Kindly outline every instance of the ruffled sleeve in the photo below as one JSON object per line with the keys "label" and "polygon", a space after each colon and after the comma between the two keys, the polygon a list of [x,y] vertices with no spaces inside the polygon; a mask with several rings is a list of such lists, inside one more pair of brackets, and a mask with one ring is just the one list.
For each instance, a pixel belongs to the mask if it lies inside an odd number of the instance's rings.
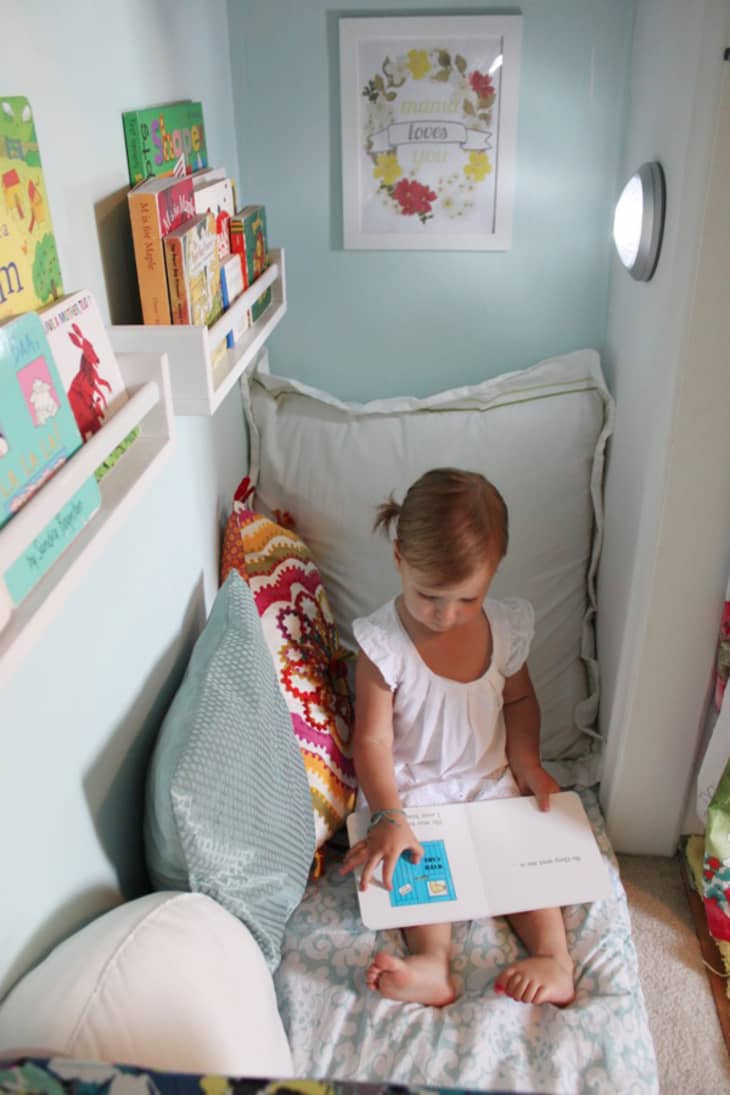
{"label": "ruffled sleeve", "polygon": [[379,670],[389,689],[394,692],[402,680],[403,662],[393,615],[395,611],[394,604],[390,602],[369,616],[355,619],[353,623],[353,633],[360,648]]}
{"label": "ruffled sleeve", "polygon": [[505,677],[509,677],[516,673],[524,664],[528,656],[535,629],[535,618],[533,606],[526,600],[519,598],[508,598],[501,602],[508,629],[506,647],[507,651],[504,666],[502,671]]}

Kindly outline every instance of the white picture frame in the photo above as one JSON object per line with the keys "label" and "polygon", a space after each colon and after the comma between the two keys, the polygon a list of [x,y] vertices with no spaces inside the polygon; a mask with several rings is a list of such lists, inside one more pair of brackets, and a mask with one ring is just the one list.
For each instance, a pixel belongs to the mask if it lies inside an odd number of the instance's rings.
{"label": "white picture frame", "polygon": [[507,251],[511,246],[522,19],[520,15],[342,18],[339,23],[342,146],[343,238],[345,249]]}

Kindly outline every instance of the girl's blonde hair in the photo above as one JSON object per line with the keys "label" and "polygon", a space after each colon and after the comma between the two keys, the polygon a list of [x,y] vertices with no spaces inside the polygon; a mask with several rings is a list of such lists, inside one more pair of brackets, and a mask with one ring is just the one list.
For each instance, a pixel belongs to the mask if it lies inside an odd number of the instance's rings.
{"label": "girl's blonde hair", "polygon": [[378,507],[374,530],[381,529],[388,535],[395,521],[395,533],[401,555],[411,567],[428,575],[435,584],[450,584],[464,581],[484,562],[503,559],[508,547],[508,514],[506,504],[496,487],[481,474],[453,468],[437,468],[424,473],[408,490],[401,505],[392,497]]}

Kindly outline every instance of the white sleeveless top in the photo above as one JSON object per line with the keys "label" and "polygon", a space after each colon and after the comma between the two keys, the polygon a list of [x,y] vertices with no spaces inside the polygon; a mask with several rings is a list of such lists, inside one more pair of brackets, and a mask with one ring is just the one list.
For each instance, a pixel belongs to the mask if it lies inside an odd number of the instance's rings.
{"label": "white sleeveless top", "polygon": [[369,616],[353,621],[354,634],[361,649],[376,666],[393,695],[394,761],[396,782],[402,801],[408,805],[467,801],[484,796],[485,784],[499,780],[507,765],[505,727],[502,713],[504,681],[518,671],[526,660],[534,632],[534,611],[528,601],[516,598],[499,601],[487,597],[483,606],[491,627],[493,652],[490,665],[482,676],[472,682],[458,682],[438,675],[428,668],[402,624],[393,599]]}

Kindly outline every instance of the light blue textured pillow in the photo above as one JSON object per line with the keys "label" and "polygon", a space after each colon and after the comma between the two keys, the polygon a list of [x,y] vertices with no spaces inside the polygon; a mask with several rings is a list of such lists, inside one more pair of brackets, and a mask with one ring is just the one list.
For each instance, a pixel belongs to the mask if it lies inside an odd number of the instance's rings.
{"label": "light blue textured pillow", "polygon": [[250,590],[238,573],[232,570],[217,596],[207,623],[194,648],[186,674],[163,723],[148,776],[145,824],[145,845],[150,876],[158,889],[186,889],[213,897],[250,928],[272,970],[279,964],[282,935],[288,918],[301,899],[314,852],[315,838],[310,792],[304,766]]}

